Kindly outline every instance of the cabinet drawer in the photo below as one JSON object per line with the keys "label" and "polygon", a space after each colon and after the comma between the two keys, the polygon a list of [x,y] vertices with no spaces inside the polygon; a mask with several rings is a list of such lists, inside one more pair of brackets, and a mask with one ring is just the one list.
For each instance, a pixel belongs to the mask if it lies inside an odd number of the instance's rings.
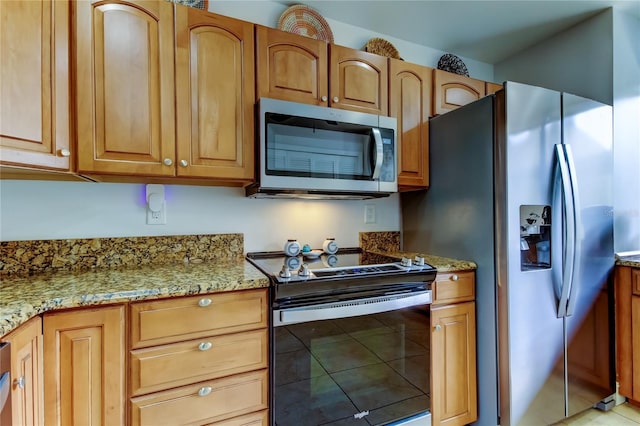
{"label": "cabinet drawer", "polygon": [[432,287],[433,304],[456,303],[464,301],[471,301],[475,299],[475,274],[472,270],[467,272],[438,273]]}
{"label": "cabinet drawer", "polygon": [[262,328],[267,327],[267,294],[266,289],[258,289],[169,299],[135,303],[131,303],[131,348],[137,348],[182,341],[216,335]]}
{"label": "cabinet drawer", "polygon": [[636,295],[640,295],[640,269],[631,269],[632,289],[633,294]]}
{"label": "cabinet drawer", "polygon": [[187,341],[173,344],[135,350],[131,352],[131,391],[134,396],[185,385],[200,381],[258,369],[266,368],[268,363],[267,347],[268,335],[268,329],[259,330]]}
{"label": "cabinet drawer", "polygon": [[147,425],[154,426],[162,424],[174,425],[179,424],[203,424],[222,420],[268,408],[268,378],[267,369],[211,381],[209,381],[131,399],[131,420],[133,425]]}
{"label": "cabinet drawer", "polygon": [[211,423],[210,426],[268,426],[269,422],[269,410],[264,410],[262,411],[237,417],[219,422]]}

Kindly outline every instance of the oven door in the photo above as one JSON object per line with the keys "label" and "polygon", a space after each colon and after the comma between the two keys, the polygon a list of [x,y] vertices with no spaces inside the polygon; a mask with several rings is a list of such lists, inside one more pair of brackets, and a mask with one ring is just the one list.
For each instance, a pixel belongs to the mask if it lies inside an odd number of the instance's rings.
{"label": "oven door", "polygon": [[378,425],[401,424],[430,425],[430,312],[431,292],[429,290],[408,295],[387,296],[273,311],[274,343],[272,347],[273,365],[273,424],[278,425],[302,425],[347,424]]}

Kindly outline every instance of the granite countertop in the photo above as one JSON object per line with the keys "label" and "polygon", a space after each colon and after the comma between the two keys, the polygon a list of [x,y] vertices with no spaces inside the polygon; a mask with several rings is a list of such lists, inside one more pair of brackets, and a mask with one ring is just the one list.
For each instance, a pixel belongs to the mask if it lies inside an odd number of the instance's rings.
{"label": "granite countertop", "polygon": [[464,271],[477,270],[477,264],[471,261],[454,259],[432,255],[426,253],[422,253],[399,251],[397,252],[391,251],[385,253],[392,256],[399,257],[407,257],[413,259],[417,256],[424,257],[425,262],[435,267],[440,272]]}
{"label": "granite countertop", "polygon": [[80,272],[56,272],[39,274],[26,277],[10,278],[3,277],[0,286],[0,336],[6,334],[32,317],[51,310],[135,301],[139,300],[269,287],[269,279],[244,259],[185,264],[180,264],[114,269],[102,269]]}
{"label": "granite countertop", "polygon": [[636,268],[640,268],[640,251],[634,251],[621,253],[616,254],[616,265],[623,266],[627,266]]}
{"label": "granite countertop", "polygon": [[[36,315],[53,310],[128,302],[139,300],[200,294],[268,287],[270,283],[268,278],[246,260],[240,258],[233,260],[137,267],[125,267],[114,269],[96,269],[88,271],[62,272],[50,272],[15,278],[2,277],[0,290],[0,336],[6,334]],[[400,257],[404,256],[413,258],[417,255],[425,257],[425,261],[435,267],[441,272],[475,270],[477,265],[473,262],[447,258],[421,253],[388,251],[385,253]]]}

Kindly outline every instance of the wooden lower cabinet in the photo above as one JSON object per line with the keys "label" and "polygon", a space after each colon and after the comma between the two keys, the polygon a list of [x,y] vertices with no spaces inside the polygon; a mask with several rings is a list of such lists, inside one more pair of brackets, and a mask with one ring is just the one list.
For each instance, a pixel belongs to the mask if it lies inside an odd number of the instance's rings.
{"label": "wooden lower cabinet", "polygon": [[130,303],[130,413],[129,417],[131,425],[186,424],[257,425],[268,424],[268,300],[266,288]]}
{"label": "wooden lower cabinet", "polygon": [[174,425],[179,424],[204,424],[268,408],[268,378],[267,369],[236,375],[217,380],[197,383],[192,385],[155,393],[145,396],[133,398],[131,402],[131,420],[133,425],[147,425],[152,426],[162,424]]}
{"label": "wooden lower cabinet", "polygon": [[465,425],[477,421],[477,388],[475,298],[475,276],[473,271],[464,272],[439,273],[432,286],[433,294],[433,303],[431,309],[431,399],[432,425]]}
{"label": "wooden lower cabinet", "polygon": [[125,307],[121,305],[116,306],[48,313],[44,315],[44,376],[45,424],[50,425],[120,425],[125,423]]}
{"label": "wooden lower cabinet", "polygon": [[12,381],[11,385],[12,425],[17,426],[39,425],[43,424],[43,370],[42,366],[43,348],[42,321],[40,317],[35,317],[1,339],[11,344],[11,375]]}
{"label": "wooden lower cabinet", "polygon": [[640,268],[634,268],[627,266],[616,266],[615,271],[615,324],[616,332],[616,378],[619,384],[619,393],[640,404]]}

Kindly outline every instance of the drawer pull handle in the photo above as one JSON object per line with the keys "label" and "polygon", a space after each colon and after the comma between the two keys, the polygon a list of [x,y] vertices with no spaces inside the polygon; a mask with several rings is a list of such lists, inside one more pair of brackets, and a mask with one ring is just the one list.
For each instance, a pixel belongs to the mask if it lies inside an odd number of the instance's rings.
{"label": "drawer pull handle", "polygon": [[212,343],[210,342],[201,342],[198,347],[199,350],[204,351],[208,350],[212,347]]}
{"label": "drawer pull handle", "polygon": [[459,280],[459,276],[454,274],[454,276],[453,274],[451,278],[453,281],[457,281]]}
{"label": "drawer pull handle", "polygon": [[440,326],[442,325],[438,324],[435,326],[435,330],[438,331],[440,331],[442,327]]}
{"label": "drawer pull handle", "polygon": [[202,396],[206,396],[210,394],[212,390],[212,387],[208,386],[206,386],[201,388],[200,388],[198,392],[198,395],[202,397]]}
{"label": "drawer pull handle", "polygon": [[201,307],[205,307],[210,305],[212,301],[212,300],[208,298],[204,298],[199,300],[198,305]]}

